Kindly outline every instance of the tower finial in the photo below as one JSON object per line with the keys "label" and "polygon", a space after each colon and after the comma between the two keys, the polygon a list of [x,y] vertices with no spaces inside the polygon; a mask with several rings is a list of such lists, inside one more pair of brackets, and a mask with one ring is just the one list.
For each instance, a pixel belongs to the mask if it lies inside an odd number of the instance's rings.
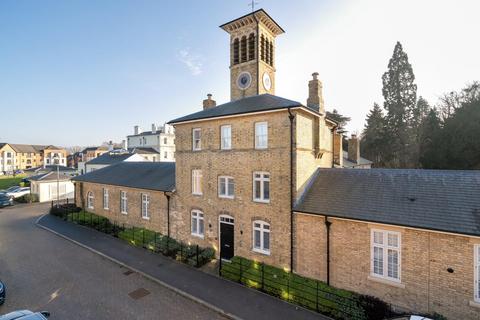
{"label": "tower finial", "polygon": [[251,6],[252,10],[253,13],[255,10],[255,5],[258,5],[259,3],[258,1],[252,0],[250,4],[247,6]]}

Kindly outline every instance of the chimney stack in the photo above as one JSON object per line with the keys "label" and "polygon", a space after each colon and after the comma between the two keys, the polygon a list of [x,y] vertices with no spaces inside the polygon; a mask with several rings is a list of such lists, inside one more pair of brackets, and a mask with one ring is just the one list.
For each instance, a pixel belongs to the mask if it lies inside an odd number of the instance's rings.
{"label": "chimney stack", "polygon": [[136,135],[140,134],[140,130],[138,125],[137,125],[135,126],[134,127],[134,135]]}
{"label": "chimney stack", "polygon": [[360,158],[360,146],[359,141],[356,135],[357,134],[352,134],[351,137],[348,142],[348,160],[353,162],[357,164]]}
{"label": "chimney stack", "polygon": [[114,146],[112,140],[110,140],[108,144],[108,151],[113,151],[114,148],[112,147]]}
{"label": "chimney stack", "polygon": [[152,133],[156,133],[157,129],[155,124],[152,124]]}
{"label": "chimney stack", "polygon": [[312,74],[313,79],[309,81],[309,95],[307,101],[307,107],[308,107],[317,111],[322,114],[324,114],[325,113],[323,97],[322,90],[323,86],[320,80],[318,80],[318,75],[320,75],[316,72]]}
{"label": "chimney stack", "polygon": [[208,93],[210,94],[207,94],[207,99],[203,100],[203,109],[206,110],[212,108],[216,106],[216,101],[212,99],[212,94]]}
{"label": "chimney stack", "polygon": [[334,151],[334,155],[333,153],[334,159],[334,164],[338,165],[339,167],[343,167],[343,135],[340,133],[334,132],[334,146],[333,144]]}
{"label": "chimney stack", "polygon": [[123,150],[127,150],[127,147],[126,140],[122,140],[122,148]]}

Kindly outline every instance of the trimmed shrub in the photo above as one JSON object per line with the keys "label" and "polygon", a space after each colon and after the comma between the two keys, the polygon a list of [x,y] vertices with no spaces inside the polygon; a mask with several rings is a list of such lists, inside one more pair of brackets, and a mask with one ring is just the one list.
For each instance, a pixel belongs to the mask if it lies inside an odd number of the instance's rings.
{"label": "trimmed shrub", "polygon": [[339,289],[329,286],[323,282],[298,275],[279,268],[253,261],[238,256],[231,259],[231,263],[222,263],[221,276],[256,289],[290,302],[319,312],[335,319],[358,319],[362,320],[370,319],[366,311],[363,307],[360,295],[346,290]]}
{"label": "trimmed shrub", "polygon": [[17,202],[20,203],[31,203],[38,202],[39,200],[39,198],[37,194],[27,194],[25,195],[20,197],[14,200]]}

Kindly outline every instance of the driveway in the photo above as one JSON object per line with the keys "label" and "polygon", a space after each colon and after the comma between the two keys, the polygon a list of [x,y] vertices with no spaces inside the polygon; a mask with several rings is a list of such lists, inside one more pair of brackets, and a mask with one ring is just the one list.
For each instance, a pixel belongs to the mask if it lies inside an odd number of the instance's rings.
{"label": "driveway", "polygon": [[5,304],[0,307],[0,315],[18,309],[47,310],[52,313],[51,319],[83,320],[88,319],[100,320],[105,319],[223,319],[219,314],[173,292],[147,279],[51,233],[36,227],[35,220],[48,209],[48,205],[19,205],[8,208],[0,209],[0,277],[7,287],[7,299]]}

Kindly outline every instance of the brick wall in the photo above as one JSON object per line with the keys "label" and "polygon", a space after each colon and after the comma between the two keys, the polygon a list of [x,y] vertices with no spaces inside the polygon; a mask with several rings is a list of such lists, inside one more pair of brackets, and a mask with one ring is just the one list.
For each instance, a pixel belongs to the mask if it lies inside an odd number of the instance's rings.
{"label": "brick wall", "polygon": [[[86,211],[100,215],[118,223],[132,226],[141,227],[158,232],[165,235],[167,234],[167,199],[162,191],[145,190],[123,187],[97,184],[85,182],[75,182],[75,197],[76,205],[80,207],[84,206]],[[142,219],[141,208],[141,196],[143,192],[150,196],[150,205],[149,210],[150,220]],[[120,212],[120,191],[126,191],[127,195],[128,214],[124,214]],[[103,209],[103,188],[108,189],[109,195],[109,209]],[[87,196],[88,192],[93,192],[94,196],[94,209],[87,208]],[[174,199],[172,196],[170,205],[174,207]],[[171,215],[170,225],[174,224],[173,219]]]}
{"label": "brick wall", "polygon": [[[474,298],[474,279],[473,260],[474,244],[480,244],[480,239],[471,237],[419,230],[329,218],[331,222],[330,249],[331,258],[330,275],[331,285],[363,294],[373,295],[399,308],[417,312],[433,313],[437,312],[451,319],[480,319],[480,308],[469,305]],[[295,214],[295,271],[303,275],[326,281],[326,227],[322,216]],[[374,281],[370,274],[371,270],[370,261],[371,254],[370,241],[371,228],[401,232],[401,284],[384,281]],[[447,268],[453,268],[453,273],[448,273]]]}

